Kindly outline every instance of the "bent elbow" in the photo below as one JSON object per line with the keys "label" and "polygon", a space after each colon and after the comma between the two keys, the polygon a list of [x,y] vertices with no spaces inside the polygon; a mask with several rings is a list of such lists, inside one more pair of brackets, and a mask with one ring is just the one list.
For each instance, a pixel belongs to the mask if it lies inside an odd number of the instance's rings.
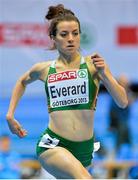
{"label": "bent elbow", "polygon": [[122,93],[121,103],[119,104],[121,104],[121,108],[124,109],[128,106],[128,99],[126,91],[125,90],[124,94]]}
{"label": "bent elbow", "polygon": [[128,98],[124,99],[122,103],[120,105],[119,104],[120,108],[125,109],[128,105],[128,99],[126,99]]}

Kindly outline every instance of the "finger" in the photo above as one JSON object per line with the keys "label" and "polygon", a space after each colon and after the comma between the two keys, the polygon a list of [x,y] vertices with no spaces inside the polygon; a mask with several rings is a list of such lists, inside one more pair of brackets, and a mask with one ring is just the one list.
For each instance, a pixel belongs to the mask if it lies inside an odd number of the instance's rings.
{"label": "finger", "polygon": [[105,65],[104,61],[93,61],[93,64],[94,66],[99,65]]}
{"label": "finger", "polygon": [[92,61],[95,62],[101,61],[104,62],[104,59],[102,58],[93,58]]}
{"label": "finger", "polygon": [[27,132],[22,130],[21,132],[20,130],[20,135],[23,137],[27,135]]}
{"label": "finger", "polygon": [[102,57],[97,53],[96,52],[92,54],[91,56],[92,60],[93,58],[97,58]]}
{"label": "finger", "polygon": [[22,130],[23,134],[23,136],[26,136],[27,135],[27,131],[26,130]]}
{"label": "finger", "polygon": [[105,66],[105,62],[103,61],[95,61],[93,62],[94,66]]}
{"label": "finger", "polygon": [[21,137],[23,137],[27,135],[27,131],[23,129],[20,127],[18,129],[18,135]]}
{"label": "finger", "polygon": [[20,137],[22,136],[22,133],[20,129],[16,129],[14,132],[14,134],[15,134]]}
{"label": "finger", "polygon": [[103,70],[104,66],[103,65],[99,65],[95,67],[97,68],[96,69],[102,68]]}
{"label": "finger", "polygon": [[20,130],[19,133],[20,136],[24,136],[24,134],[22,130]]}
{"label": "finger", "polygon": [[105,66],[104,62],[94,62],[94,64],[93,62],[94,66],[100,66],[98,65],[102,66]]}

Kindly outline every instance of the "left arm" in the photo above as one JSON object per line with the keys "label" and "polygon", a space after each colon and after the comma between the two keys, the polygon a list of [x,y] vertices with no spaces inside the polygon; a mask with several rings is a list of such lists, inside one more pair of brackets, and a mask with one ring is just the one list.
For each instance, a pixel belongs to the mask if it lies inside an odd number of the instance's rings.
{"label": "left arm", "polygon": [[96,69],[98,74],[98,76],[103,83],[106,88],[113,98],[116,103],[119,107],[124,108],[128,105],[128,100],[127,95],[125,90],[116,80],[112,75],[107,65],[104,60],[99,54],[95,53],[95,54],[91,56],[91,58]]}

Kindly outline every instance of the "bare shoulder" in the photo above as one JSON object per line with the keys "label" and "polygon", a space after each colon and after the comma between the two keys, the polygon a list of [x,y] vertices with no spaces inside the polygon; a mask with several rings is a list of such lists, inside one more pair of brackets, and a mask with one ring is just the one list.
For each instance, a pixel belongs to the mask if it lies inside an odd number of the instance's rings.
{"label": "bare shoulder", "polygon": [[32,72],[39,72],[40,74],[40,75],[39,79],[43,81],[45,81],[45,79],[48,73],[48,71],[52,61],[43,61],[45,62],[40,62],[35,64],[33,67]]}
{"label": "bare shoulder", "polygon": [[49,67],[51,63],[51,61],[43,61],[45,62],[41,62],[34,64],[31,70],[31,71],[35,70],[33,71],[39,71],[39,72],[46,68],[50,68]]}
{"label": "bare shoulder", "polygon": [[48,71],[48,69],[51,63],[51,61],[45,61],[47,62],[42,62],[34,64],[31,68],[20,77],[18,81],[21,81],[24,86],[25,86],[37,80],[41,80],[44,81],[43,76],[44,78],[44,76]]}

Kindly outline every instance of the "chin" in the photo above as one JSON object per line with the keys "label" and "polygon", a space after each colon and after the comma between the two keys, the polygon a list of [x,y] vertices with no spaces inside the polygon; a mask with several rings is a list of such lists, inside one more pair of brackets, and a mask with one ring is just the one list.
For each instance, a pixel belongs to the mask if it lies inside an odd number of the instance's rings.
{"label": "chin", "polygon": [[69,49],[71,50],[66,50],[65,53],[68,54],[73,55],[77,53],[77,50],[73,50]]}
{"label": "chin", "polygon": [[71,52],[65,53],[70,56],[74,56],[77,52],[76,51],[75,52]]}
{"label": "chin", "polygon": [[74,50],[69,50],[65,49],[61,51],[59,51],[63,54],[69,56],[73,56],[78,53],[78,50],[74,49],[76,50],[72,49]]}

